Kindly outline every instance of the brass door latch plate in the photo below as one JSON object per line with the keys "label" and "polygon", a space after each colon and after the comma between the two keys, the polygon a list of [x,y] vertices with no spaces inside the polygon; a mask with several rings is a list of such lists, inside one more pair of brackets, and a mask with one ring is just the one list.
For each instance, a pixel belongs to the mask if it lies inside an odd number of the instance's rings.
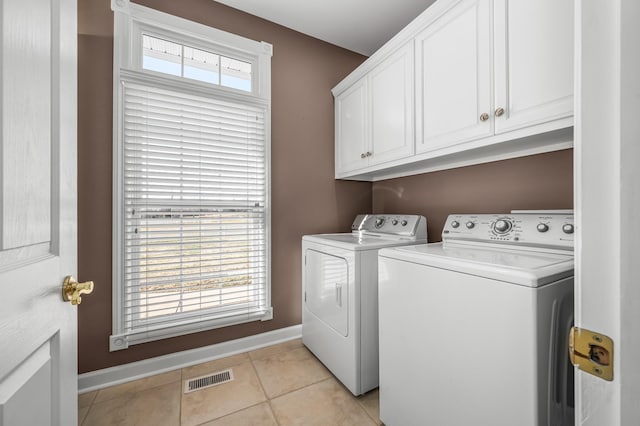
{"label": "brass door latch plate", "polygon": [[581,370],[601,378],[608,381],[613,381],[613,373],[614,347],[613,340],[605,335],[588,330],[575,327],[572,327],[569,336],[569,356],[572,364]]}

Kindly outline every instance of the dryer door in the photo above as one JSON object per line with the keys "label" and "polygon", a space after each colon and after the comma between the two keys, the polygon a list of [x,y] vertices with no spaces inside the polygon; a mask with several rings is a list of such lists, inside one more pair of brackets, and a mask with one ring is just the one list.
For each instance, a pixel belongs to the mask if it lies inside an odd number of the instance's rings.
{"label": "dryer door", "polygon": [[347,259],[308,248],[306,254],[305,289],[306,293],[305,302],[308,310],[337,332],[346,337],[348,333],[349,287],[348,264]]}

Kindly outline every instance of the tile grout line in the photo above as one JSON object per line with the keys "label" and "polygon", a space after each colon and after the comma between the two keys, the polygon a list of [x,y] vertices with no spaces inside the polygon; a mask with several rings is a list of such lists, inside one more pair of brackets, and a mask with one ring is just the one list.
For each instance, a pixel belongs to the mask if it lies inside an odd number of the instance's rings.
{"label": "tile grout line", "polygon": [[77,426],[83,426],[88,418],[90,413],[96,404],[98,405],[119,399],[125,398],[129,400],[134,397],[139,395],[144,392],[150,391],[156,389],[160,387],[167,386],[178,382],[180,386],[178,386],[180,396],[178,408],[179,410],[178,425],[182,424],[181,416],[182,408],[182,369],[180,369],[180,381],[176,380],[154,386],[133,392],[127,395],[122,395],[101,401],[96,401],[100,390],[96,391],[96,394],[92,400],[92,403],[88,407],[89,409],[85,415],[83,421]]}
{"label": "tile grout line", "polygon": [[92,405],[93,404],[89,405],[87,411],[84,416],[82,420],[79,422],[79,426],[83,426],[85,422],[87,417],[88,417],[90,410],[91,412]]}
{"label": "tile grout line", "polygon": [[84,416],[82,420],[79,419],[78,426],[82,426],[85,422],[87,417],[88,417],[89,413],[91,410],[97,397],[99,391],[95,391],[93,398],[91,398],[91,402],[85,407],[82,408],[87,408],[87,411]]}
{"label": "tile grout line", "polygon": [[[146,388],[129,393],[132,395],[136,395],[147,391],[178,382],[182,385],[182,370],[181,372],[180,379],[171,381]],[[124,395],[115,396],[101,401],[96,401],[98,394],[96,394],[93,401],[90,406],[96,405],[94,404],[99,404],[121,398],[128,397],[126,392]],[[169,373],[178,370],[171,370]],[[144,381],[146,379],[139,379]],[[153,375],[148,377],[154,377]],[[163,374],[168,374],[166,373],[160,373]],[[133,383],[132,381],[128,383]],[[108,387],[104,389],[109,389]],[[116,385],[115,387],[120,385]]]}
{"label": "tile grout line", "polygon": [[[289,391],[276,396],[274,398],[270,398],[267,396],[268,401],[288,395],[306,388],[323,382],[329,380],[333,378],[337,380],[331,371],[309,350],[306,346],[302,345],[302,346],[295,348],[278,352],[263,358],[257,359],[255,361],[259,361],[263,359],[283,353],[287,352],[291,352],[301,348],[305,348],[312,358],[316,360],[329,372],[329,376],[323,379],[318,380],[296,389],[293,389]],[[262,386],[262,382],[253,362],[255,360],[251,359],[252,365]],[[265,396],[267,395],[265,390]]]}
{"label": "tile grout line", "polygon": [[[329,372],[329,376],[307,384],[299,388],[293,389],[284,393],[278,395],[273,397],[274,398],[268,398],[269,400],[279,398],[290,394],[306,388],[320,383],[333,378],[337,380],[331,371],[330,371],[322,364],[325,369]],[[311,353],[312,357],[313,355],[316,360],[318,359]],[[258,378],[260,379],[259,376],[258,374]],[[319,360],[317,361],[321,363]],[[256,373],[257,375],[257,370]],[[265,394],[266,396],[266,391]]]}
{"label": "tile grout line", "polygon": [[251,366],[257,378],[261,388],[265,396],[268,407],[276,423],[276,426],[280,426],[280,422],[279,422],[272,405],[271,404],[271,398],[268,396],[265,388],[259,373],[256,368],[254,364],[254,359],[249,355]]}
{"label": "tile grout line", "polygon": [[336,378],[336,380],[342,387],[345,391],[370,420],[371,419],[377,426],[377,421],[371,417],[366,409],[360,401],[359,396],[365,395],[364,394],[357,396],[352,393],[347,387]]}
{"label": "tile grout line", "polygon": [[277,352],[269,356],[254,360],[251,356],[249,356],[251,363],[252,367],[254,370],[262,388],[266,398],[267,398],[267,402],[275,420],[277,425],[280,426],[280,423],[274,411],[272,403],[273,399],[280,398],[284,396],[301,390],[325,381],[329,380],[334,377],[331,373],[329,377],[308,384],[299,388],[291,390],[271,398],[268,396],[263,384],[260,376],[254,364],[254,361],[258,361],[280,354],[287,352],[291,352],[300,348],[295,348],[293,349],[285,350]]}
{"label": "tile grout line", "polygon": [[[265,397],[265,401],[261,401],[255,404],[245,407],[239,409],[219,417],[213,419],[209,419],[199,424],[199,426],[214,421],[236,414],[243,411],[257,406],[263,403],[267,403],[272,414],[276,422],[277,426],[280,425],[270,404],[270,398],[268,397],[261,379],[251,357],[248,352],[246,352],[248,360],[255,375],[258,380],[261,389]],[[237,364],[231,365],[226,368],[231,369],[247,362],[248,361],[244,361]],[[182,410],[182,397],[181,399],[180,406]],[[280,351],[278,353],[287,352],[285,351]],[[184,380],[183,378],[180,385]],[[182,370],[180,374],[183,374]]]}
{"label": "tile grout line", "polygon": [[299,388],[295,389],[292,390],[276,396],[273,398],[268,400],[270,401],[273,399],[277,399],[291,394],[302,390],[307,388],[335,378],[334,376],[330,376],[330,377],[325,378],[308,384]]}
{"label": "tile grout line", "polygon": [[[375,425],[379,425],[380,422],[379,419],[375,419],[369,412],[362,402],[361,401],[360,397],[364,396],[365,394],[369,392],[373,392],[375,390],[371,390],[357,397],[354,396],[357,402],[361,408],[369,418],[373,421]],[[379,393],[378,395],[378,401],[379,399]],[[380,388],[375,388],[378,389]]]}
{"label": "tile grout line", "polygon": [[360,406],[368,417],[373,421],[375,425],[379,425],[380,424],[380,420],[379,419],[375,419],[368,411],[360,402],[356,397],[356,399]]}
{"label": "tile grout line", "polygon": [[[251,367],[255,374],[258,380],[261,389],[265,397],[265,401],[261,401],[255,404],[245,407],[241,408],[237,410],[216,418],[207,420],[199,424],[199,426],[211,422],[236,414],[243,411],[260,405],[266,402],[272,414],[277,426],[281,426],[277,419],[270,403],[271,399],[268,397],[261,379],[259,374],[253,363],[254,360],[249,356],[248,356]],[[233,365],[228,367],[229,369],[245,363],[242,363]],[[182,398],[181,403],[182,405]]]}
{"label": "tile grout line", "polygon": [[[219,361],[217,360],[213,360],[183,368],[181,370],[181,386],[180,390],[181,394],[180,403],[180,413],[182,413],[182,396],[184,396],[183,389],[183,384],[184,380],[188,380],[202,375],[202,374],[192,377],[184,377],[184,369],[194,367],[212,362]],[[237,413],[242,411],[256,406],[260,404],[265,401],[262,401],[257,403],[228,413],[218,417],[212,419],[208,419],[195,426],[201,426],[207,423],[215,421]],[[249,356],[249,352],[245,352],[231,356],[246,354],[248,360],[238,362],[225,367],[218,371],[213,371],[206,374],[210,374],[225,370],[234,368],[247,363],[251,363],[251,366],[253,370],[253,365],[251,361],[251,357]],[[260,380],[258,375],[254,368],[254,371],[258,380]],[[180,425],[182,425],[182,419],[180,416]],[[263,394],[265,394],[266,399],[266,394],[263,388]],[[263,385],[260,383],[261,389]],[[220,369],[220,367],[215,368]]]}

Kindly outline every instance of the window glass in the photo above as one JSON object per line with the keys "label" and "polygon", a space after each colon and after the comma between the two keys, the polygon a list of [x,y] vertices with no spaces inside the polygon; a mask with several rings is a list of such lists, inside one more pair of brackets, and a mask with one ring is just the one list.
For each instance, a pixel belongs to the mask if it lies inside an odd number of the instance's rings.
{"label": "window glass", "polygon": [[147,35],[143,35],[143,53],[142,68],[149,70],[200,81],[248,92],[252,92],[252,63],[220,55]]}
{"label": "window glass", "polygon": [[143,35],[143,68],[149,70],[155,71],[177,76],[181,76],[182,72],[182,45],[150,36]]}
{"label": "window glass", "polygon": [[221,66],[222,70],[221,85],[228,87],[246,91],[251,91],[251,64],[249,63],[222,56],[221,59]]}
{"label": "window glass", "polygon": [[219,68],[220,56],[209,52],[185,46],[184,49],[184,77],[213,84],[219,84],[219,77],[220,79]]}

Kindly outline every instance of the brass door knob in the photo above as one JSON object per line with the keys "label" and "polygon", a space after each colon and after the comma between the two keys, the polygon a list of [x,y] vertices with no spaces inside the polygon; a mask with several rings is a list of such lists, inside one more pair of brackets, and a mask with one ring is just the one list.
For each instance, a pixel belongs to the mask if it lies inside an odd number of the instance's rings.
{"label": "brass door knob", "polygon": [[482,113],[479,118],[480,118],[480,121],[484,122],[488,120],[489,118],[489,114],[485,112],[486,113]]}
{"label": "brass door knob", "polygon": [[499,117],[503,115],[505,111],[504,108],[500,107],[495,110],[495,116],[498,117]]}
{"label": "brass door knob", "polygon": [[89,281],[80,283],[72,276],[67,276],[63,282],[62,291],[63,301],[70,301],[72,305],[79,305],[81,302],[81,294],[89,294],[93,292],[94,286],[93,281]]}

